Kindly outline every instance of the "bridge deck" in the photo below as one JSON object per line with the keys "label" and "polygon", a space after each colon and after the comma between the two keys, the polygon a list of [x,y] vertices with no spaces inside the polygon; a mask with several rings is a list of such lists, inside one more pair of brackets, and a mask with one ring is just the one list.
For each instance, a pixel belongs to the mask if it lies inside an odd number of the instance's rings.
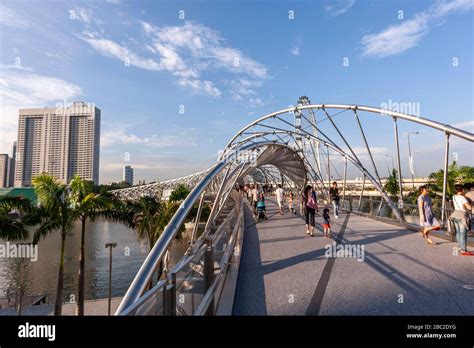
{"label": "bridge deck", "polygon": [[[246,228],[233,315],[436,315],[474,315],[474,257],[462,256],[453,256],[453,248],[457,244],[434,238],[438,245],[432,246],[423,241],[420,234],[387,224],[356,215],[340,214],[339,219],[332,218],[333,241],[323,237],[320,225],[323,218],[316,216],[317,227],[315,237],[306,236],[303,218],[286,212],[283,216],[279,215],[274,202],[267,200],[267,209],[270,219],[255,224],[250,210],[246,205],[245,218]],[[365,257],[361,263],[355,258],[325,258],[326,246],[336,239],[348,243],[365,245]]]}

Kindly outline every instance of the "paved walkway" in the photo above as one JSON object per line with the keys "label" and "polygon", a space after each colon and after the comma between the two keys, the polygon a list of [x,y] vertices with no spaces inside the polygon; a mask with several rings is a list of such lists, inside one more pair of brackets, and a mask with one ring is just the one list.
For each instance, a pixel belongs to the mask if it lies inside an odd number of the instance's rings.
{"label": "paved walkway", "polygon": [[[233,315],[474,315],[474,257],[454,256],[453,249],[457,244],[433,237],[439,244],[435,246],[428,245],[418,233],[356,215],[340,214],[339,219],[332,218],[333,240],[324,238],[320,229],[321,217],[316,217],[318,228],[315,237],[306,236],[303,218],[285,212],[284,216],[278,215],[274,202],[267,199],[267,207],[270,219],[256,224],[248,207],[246,206],[244,243]],[[327,245],[331,245],[336,239],[344,245],[353,244],[364,246],[363,262],[354,257],[326,258]]]}
{"label": "paved walkway", "polygon": [[[99,299],[95,300],[86,300],[84,303],[84,309],[85,315],[92,316],[98,315],[101,316],[108,315],[108,299]],[[24,308],[23,307],[22,314],[23,315],[37,316],[35,315],[45,316],[54,314],[54,304],[47,305],[40,305]],[[64,303],[62,309],[62,316],[75,316],[76,305],[71,303]],[[111,310],[112,316],[118,307],[123,297],[114,297],[111,301]],[[13,316],[17,315],[16,309],[12,308],[0,310],[0,316]]]}

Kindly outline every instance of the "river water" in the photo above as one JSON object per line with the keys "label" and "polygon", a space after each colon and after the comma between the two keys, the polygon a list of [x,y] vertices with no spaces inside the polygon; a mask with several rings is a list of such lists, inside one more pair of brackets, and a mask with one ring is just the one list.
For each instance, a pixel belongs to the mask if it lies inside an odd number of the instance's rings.
{"label": "river water", "polygon": [[[113,251],[112,296],[123,296],[127,290],[149,250],[148,243],[137,238],[134,231],[121,224],[98,219],[93,222],[88,222],[86,226],[85,300],[104,298],[108,297],[109,249],[105,249],[105,243],[116,242],[117,246]],[[30,260],[25,261],[24,272],[24,296],[39,295],[47,295],[48,303],[54,303],[58,272],[61,240],[59,232],[54,232],[38,243],[38,260],[34,262]],[[64,302],[74,302],[77,295],[77,290],[80,244],[80,223],[76,223],[66,239],[64,287]],[[13,297],[18,290],[20,262],[19,258],[2,258],[0,262],[0,298]],[[181,241],[174,240],[170,260],[174,264],[184,252],[188,245],[188,239],[185,235]]]}

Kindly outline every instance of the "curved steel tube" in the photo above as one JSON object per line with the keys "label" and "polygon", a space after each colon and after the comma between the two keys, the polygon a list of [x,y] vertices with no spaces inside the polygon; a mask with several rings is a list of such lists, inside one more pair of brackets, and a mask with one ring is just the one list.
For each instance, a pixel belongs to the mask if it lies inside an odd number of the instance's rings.
{"label": "curved steel tube", "polygon": [[[115,313],[120,316],[125,309],[138,300],[145,291],[149,281],[152,277],[157,268],[158,264],[174,238],[194,204],[200,197],[203,192],[216,176],[228,165],[233,163],[222,160],[209,169],[207,173],[182,203],[166,227],[158,240],[149,253],[131,284]],[[242,151],[251,150],[255,148],[269,145],[285,147],[294,151],[291,147],[284,145],[266,141],[266,142],[253,143],[238,149]]]}
{"label": "curved steel tube", "polygon": [[407,120],[427,126],[459,137],[469,141],[474,142],[474,134],[462,130],[439,122],[416,116],[405,114],[398,112],[365,106],[342,104],[313,104],[311,105],[302,105],[295,107],[285,109],[265,115],[243,127],[228,143],[225,148],[229,147],[240,134],[251,127],[267,119],[296,110],[315,109],[331,108],[336,109],[359,110],[375,113],[385,116],[389,116]]}

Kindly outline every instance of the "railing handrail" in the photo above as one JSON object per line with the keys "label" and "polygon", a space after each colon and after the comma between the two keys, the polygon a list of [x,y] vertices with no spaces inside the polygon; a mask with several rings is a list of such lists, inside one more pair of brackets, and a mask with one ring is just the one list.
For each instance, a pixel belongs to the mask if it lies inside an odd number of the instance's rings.
{"label": "railing handrail", "polygon": [[[152,248],[135,277],[116,311],[116,315],[118,315],[135,302],[143,295],[149,282],[156,270],[160,261],[162,260],[168,248],[178,232],[180,227],[196,202],[216,177],[221,173],[223,169],[232,164],[225,159],[221,159],[218,163],[211,167],[199,182],[180,205],[178,209],[171,219],[158,240]],[[286,144],[276,144],[271,141],[262,141],[245,145],[234,151],[249,151],[256,148],[267,146],[277,146],[289,148]]]}

